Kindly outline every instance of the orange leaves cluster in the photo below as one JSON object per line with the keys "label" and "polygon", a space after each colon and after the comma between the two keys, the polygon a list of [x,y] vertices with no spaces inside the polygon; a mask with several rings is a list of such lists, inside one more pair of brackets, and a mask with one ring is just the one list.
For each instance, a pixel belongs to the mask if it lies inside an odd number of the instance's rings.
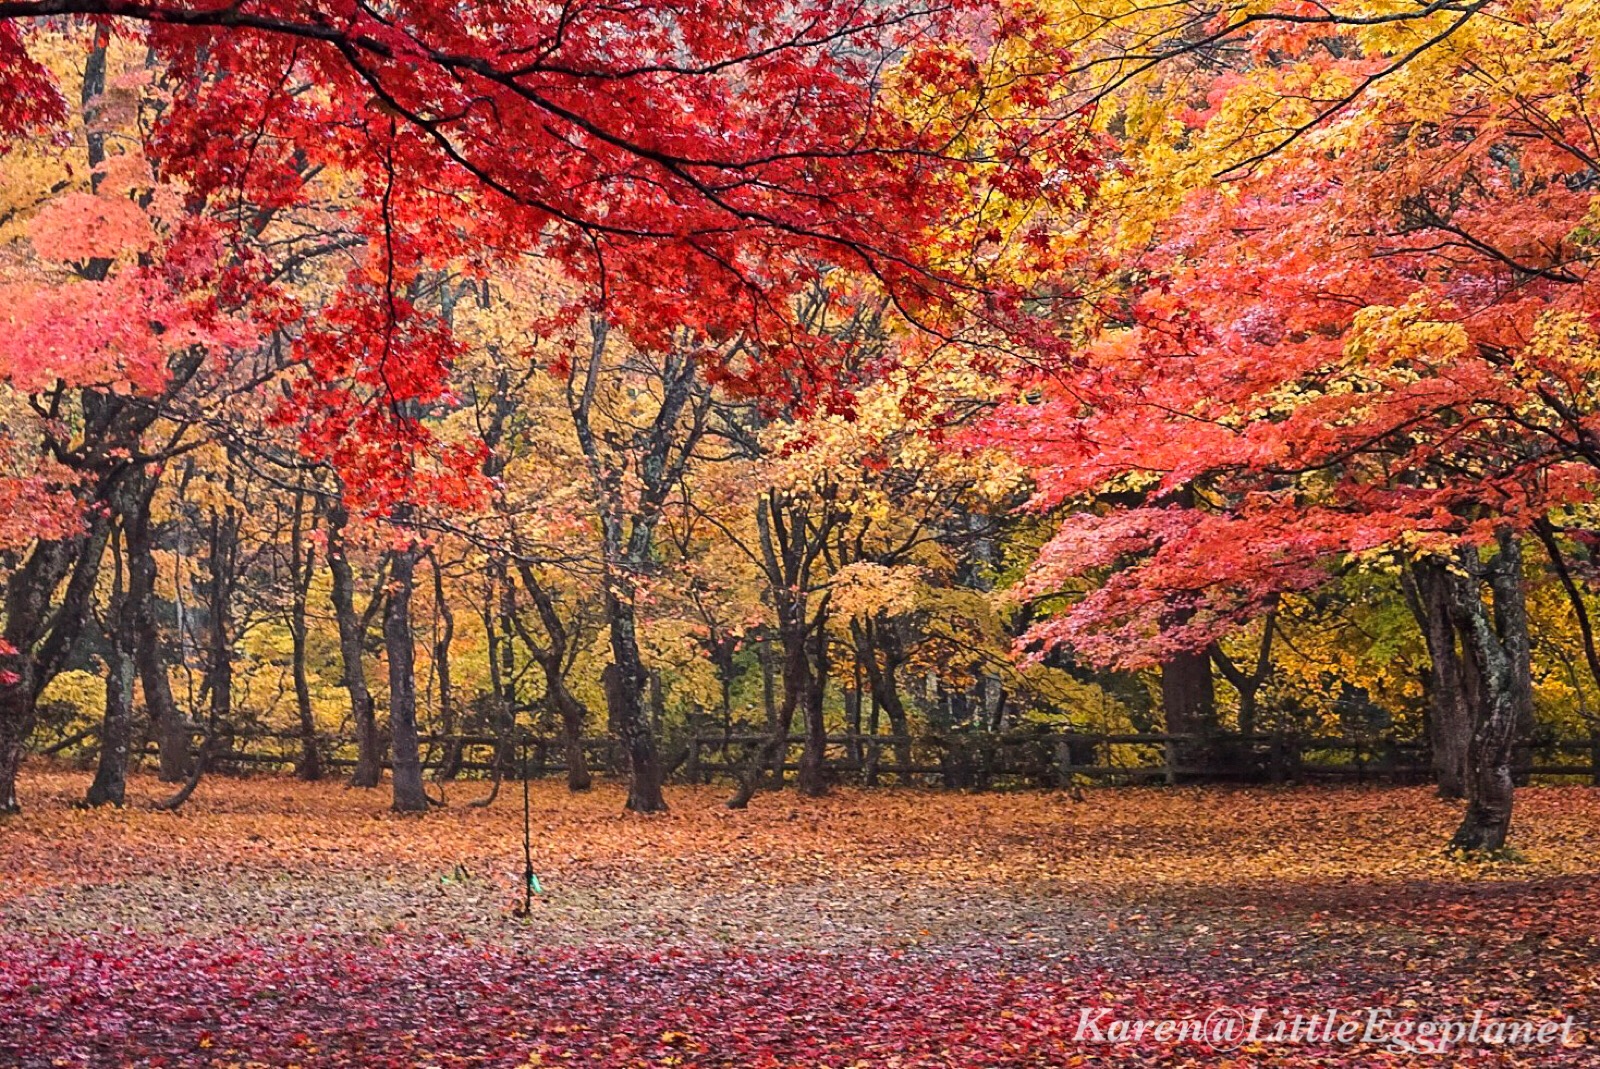
{"label": "orange leaves cluster", "polygon": [[147,214],[127,198],[83,193],[67,193],[49,202],[32,219],[29,232],[34,249],[43,258],[63,263],[77,261],[86,262],[97,257],[116,258],[148,251],[156,242]]}

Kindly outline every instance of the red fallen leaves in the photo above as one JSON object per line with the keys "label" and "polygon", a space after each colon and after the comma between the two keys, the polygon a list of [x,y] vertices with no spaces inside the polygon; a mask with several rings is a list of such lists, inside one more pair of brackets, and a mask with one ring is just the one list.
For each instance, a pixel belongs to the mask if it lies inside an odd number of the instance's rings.
{"label": "red fallen leaves", "polygon": [[[182,814],[76,810],[83,773],[31,770],[33,807],[0,827],[0,1066],[494,1067],[524,1065],[1021,1069],[1026,1066],[1229,1064],[1195,1043],[1101,1046],[1076,1039],[1081,1010],[1107,1006],[1119,1017],[1203,1017],[1216,1008],[1266,1006],[1289,1016],[1376,1006],[1420,1017],[1590,1018],[1600,1002],[1600,899],[1591,890],[1600,794],[1580,788],[1528,790],[1522,863],[1473,867],[1446,859],[1434,844],[1452,809],[1421,790],[1093,790],[1082,804],[1053,793],[840,792],[820,801],[777,796],[737,815],[721,807],[721,790],[679,787],[672,815],[649,820],[621,817],[614,784],[577,798],[553,781],[534,785],[536,866],[549,891],[525,923],[506,916],[520,843],[520,806],[452,807],[421,820],[393,818],[373,793],[271,778],[209,780]],[[1439,1057],[1309,1045],[1239,1052],[1233,1065],[1440,1065]],[[1595,1048],[1485,1053],[1471,1064],[1592,1065]],[[167,789],[139,775],[131,792],[139,800]]]}
{"label": "red fallen leaves", "polygon": [[[59,943],[0,936],[0,1053],[22,1066],[194,1065],[443,1066],[587,1065],[996,1067],[1090,1064],[1227,1065],[1203,1045],[1140,1041],[1111,1047],[1084,1040],[1083,1010],[1107,1009],[1107,1018],[1202,1017],[1219,1006],[1267,1005],[1288,1015],[1393,1003],[1404,994],[1355,978],[1294,976],[1295,987],[1244,987],[1178,968],[1128,976],[1095,969],[1061,978],[1040,967],[874,951],[833,955],[544,950],[529,952],[463,942],[294,941],[284,945],[197,943],[166,945],[144,938],[111,935]],[[1348,1064],[1351,1056],[1404,1065],[1373,1050],[1311,1044],[1277,1049],[1274,1064]],[[1585,1065],[1586,1050],[1545,1048],[1529,1055],[1528,1065]],[[1413,1012],[1447,1013],[1459,1007],[1443,999]],[[1366,1004],[1348,992],[1351,984],[1366,987]],[[1245,1053],[1237,1064],[1253,1064],[1265,1049]],[[1490,1052],[1496,1064],[1519,1064],[1501,1052]],[[1335,983],[1346,993],[1329,1001]]]}

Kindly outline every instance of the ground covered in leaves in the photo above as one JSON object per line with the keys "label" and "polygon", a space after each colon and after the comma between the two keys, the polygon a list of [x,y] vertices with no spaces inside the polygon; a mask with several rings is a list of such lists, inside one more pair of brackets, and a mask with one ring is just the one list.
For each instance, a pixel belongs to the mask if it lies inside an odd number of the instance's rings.
{"label": "ground covered in leaves", "polygon": [[[1439,1065],[1442,1056],[1393,1042],[1275,1041],[1271,1029],[1294,1019],[1366,1022],[1374,1007],[1403,1020],[1574,1020],[1565,1046],[1464,1045],[1444,1061],[1491,1065],[1599,1065],[1600,963],[1600,790],[1543,787],[1519,792],[1515,859],[1488,864],[1449,860],[1438,848],[1456,819],[1454,808],[1418,790],[1105,790],[1084,795],[842,791],[822,801],[762,794],[747,812],[725,810],[718,788],[674,790],[666,817],[625,817],[615,788],[573,798],[554,782],[532,786],[534,857],[543,890],[528,918],[515,917],[521,866],[521,792],[508,788],[488,810],[466,807],[481,785],[452,786],[449,807],[418,820],[388,814],[385,794],[277,779],[209,780],[179,815],[140,807],[164,789],[141,778],[124,812],[78,810],[82,773],[37,769],[24,780],[25,814],[0,822],[0,1066],[570,1066],[999,1067],[1095,1065]],[[1256,1038],[1222,1053],[1192,1036],[1097,1042],[1114,1020],[1197,1020],[1263,1008]]]}

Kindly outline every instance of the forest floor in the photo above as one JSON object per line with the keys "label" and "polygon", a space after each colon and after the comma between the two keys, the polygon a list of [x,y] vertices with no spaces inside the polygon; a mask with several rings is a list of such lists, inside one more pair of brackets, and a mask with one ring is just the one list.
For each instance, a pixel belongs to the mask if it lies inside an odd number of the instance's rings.
{"label": "forest floor", "polygon": [[[621,813],[622,792],[569,796],[557,781],[532,785],[534,865],[543,886],[530,916],[520,919],[521,793],[515,784],[487,810],[464,805],[486,788],[475,782],[449,786],[449,806],[420,819],[387,812],[387,793],[283,779],[208,780],[178,815],[149,811],[166,788],[143,776],[130,783],[130,808],[88,812],[74,807],[87,775],[37,767],[23,778],[24,814],[0,821],[0,1066],[714,1066],[954,1068],[1098,1065],[1600,1065],[1600,789],[1532,788],[1519,792],[1513,860],[1476,864],[1447,858],[1440,849],[1458,814],[1424,789],[1126,789],[1064,794],[841,790],[822,800],[759,795],[748,811],[727,811],[722,788],[674,788],[671,814],[643,819]],[[1471,1020],[1481,1010],[1479,1039],[1441,1057],[1394,1040],[1395,1027],[1379,1016],[1372,1041],[1273,1036],[1296,1018],[1368,1030],[1372,1012],[1398,1021]],[[1117,1020],[1216,1020],[1261,1008],[1254,1038],[1218,1052],[1192,1034],[1113,1042]],[[1523,1047],[1483,1042],[1504,1021],[1557,1022],[1572,1017],[1565,1044]]]}

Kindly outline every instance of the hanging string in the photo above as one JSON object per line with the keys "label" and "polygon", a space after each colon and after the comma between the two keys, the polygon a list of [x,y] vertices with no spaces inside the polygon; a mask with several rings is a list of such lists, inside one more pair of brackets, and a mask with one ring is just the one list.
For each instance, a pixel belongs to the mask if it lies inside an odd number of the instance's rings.
{"label": "hanging string", "polygon": [[[527,734],[521,737],[521,768],[523,811],[523,853],[524,857],[523,884],[523,900],[517,915],[530,916],[533,894],[543,892],[533,868],[531,848],[531,808],[528,766],[528,755],[529,740]],[[513,728],[515,728],[515,715],[513,711]]]}

